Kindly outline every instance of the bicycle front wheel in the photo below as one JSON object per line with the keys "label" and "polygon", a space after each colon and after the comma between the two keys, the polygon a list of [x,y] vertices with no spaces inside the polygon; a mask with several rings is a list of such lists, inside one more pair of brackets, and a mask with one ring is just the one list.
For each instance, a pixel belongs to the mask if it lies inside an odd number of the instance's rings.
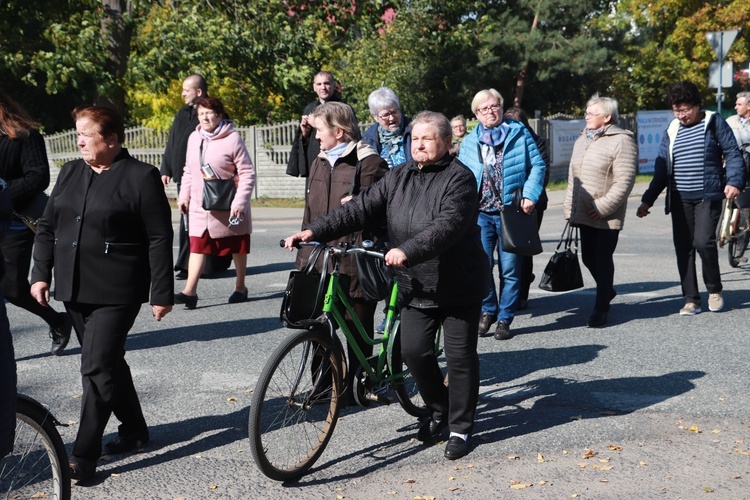
{"label": "bicycle front wheel", "polygon": [[750,238],[750,209],[740,209],[736,229],[737,237],[734,237],[728,241],[728,247],[727,245],[729,263],[733,267],[738,267],[743,261],[743,257],[748,245],[748,241]]}
{"label": "bicycle front wheel", "polygon": [[[422,419],[430,416],[431,412],[427,407],[418,390],[416,382],[411,374],[407,373],[403,378],[394,382],[394,389],[400,404],[407,413],[419,419]],[[400,330],[400,321],[396,321],[393,328],[394,342],[392,347],[391,364],[393,372],[397,373],[405,371],[407,367],[402,357],[400,345],[400,338],[402,333]],[[444,377],[444,383],[448,384],[447,373],[447,364],[443,350],[443,335],[442,325],[437,333],[435,351],[440,369]]]}
{"label": "bicycle front wheel", "polygon": [[255,388],[251,404],[249,419],[249,432],[252,454],[257,465],[266,476],[274,480],[283,481],[299,478],[316,462],[329,442],[338,418],[342,395],[343,366],[338,346],[331,344],[331,336],[321,329],[297,332],[279,345],[266,364]]}
{"label": "bicycle front wheel", "polygon": [[20,396],[17,401],[15,437],[13,451],[0,461],[0,498],[5,499],[28,498],[45,498],[69,500],[71,496],[71,482],[66,450],[49,411],[34,401]]}

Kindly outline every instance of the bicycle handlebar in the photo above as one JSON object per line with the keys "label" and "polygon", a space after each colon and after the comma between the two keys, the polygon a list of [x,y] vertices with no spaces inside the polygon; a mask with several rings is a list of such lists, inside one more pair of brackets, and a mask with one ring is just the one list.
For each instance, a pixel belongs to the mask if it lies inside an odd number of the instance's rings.
{"label": "bicycle handlebar", "polygon": [[[347,245],[339,247],[330,246],[320,242],[314,241],[304,242],[300,241],[296,241],[293,246],[298,249],[305,246],[324,246],[325,250],[329,251],[334,255],[340,258],[346,255],[363,254],[369,255],[376,258],[383,259],[385,258],[385,253],[365,248],[361,246],[349,246]],[[286,241],[282,239],[279,243],[283,249],[285,242]]]}

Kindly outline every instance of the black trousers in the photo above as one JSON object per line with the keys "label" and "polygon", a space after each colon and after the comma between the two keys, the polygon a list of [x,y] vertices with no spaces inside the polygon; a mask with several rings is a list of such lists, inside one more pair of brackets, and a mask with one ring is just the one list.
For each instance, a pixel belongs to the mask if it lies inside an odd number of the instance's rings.
{"label": "black trousers", "polygon": [[148,431],[128,365],[125,360],[125,343],[128,332],[132,327],[140,309],[141,304],[111,305],[95,305],[66,302],[65,306],[73,321],[81,346],[81,370],[83,390],[80,424],[72,454],[75,458],[96,461],[101,455],[103,434],[112,412],[121,423],[117,431],[120,436],[128,438],[142,438]]}
{"label": "black trousers", "polygon": [[672,217],[673,239],[683,295],[687,301],[700,305],[701,301],[698,286],[696,267],[696,253],[700,255],[702,266],[702,273],[705,286],[709,293],[717,293],[723,290],[721,279],[716,238],[716,231],[722,210],[722,200],[705,201],[701,200],[683,200],[677,191],[672,191],[671,213]]}
{"label": "black trousers", "polygon": [[[530,286],[534,279],[533,270],[533,256],[524,256],[522,259],[522,264],[519,295],[519,300],[528,300]],[[545,209],[537,209],[537,224],[538,230],[541,226]]]}
{"label": "black trousers", "polygon": [[594,228],[590,226],[579,225],[580,234],[582,261],[589,271],[597,284],[596,297],[594,309],[600,312],[608,312],[610,308],[610,303],[615,294],[613,285],[615,268],[613,258],[619,237],[620,230]]}
{"label": "black trousers", "polygon": [[[478,400],[479,384],[479,360],[477,352],[477,332],[482,305],[480,301],[474,304],[430,309],[421,309],[405,306],[401,312],[401,345],[403,357],[416,382],[420,393],[427,406],[431,410],[436,421],[448,420],[450,431],[462,434],[471,434]],[[443,375],[440,371],[434,349],[436,333],[441,324],[443,325],[444,349],[448,368],[449,386],[445,388]]]}
{"label": "black trousers", "polygon": [[5,304],[0,295],[0,459],[13,450],[14,435],[16,420],[16,368],[13,345]]}
{"label": "black trousers", "polygon": [[1,282],[4,295],[7,300],[14,305],[24,309],[40,317],[51,327],[57,327],[62,325],[64,321],[64,316],[51,307],[42,306],[31,296],[28,278],[31,263],[34,234],[31,230],[8,230],[0,245],[4,257],[5,273]]}

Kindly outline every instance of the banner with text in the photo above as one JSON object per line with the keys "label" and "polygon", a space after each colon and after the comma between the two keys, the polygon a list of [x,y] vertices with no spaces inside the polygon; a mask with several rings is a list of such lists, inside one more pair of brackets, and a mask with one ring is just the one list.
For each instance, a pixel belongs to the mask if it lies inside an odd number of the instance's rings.
{"label": "banner with text", "polygon": [[575,142],[581,135],[586,123],[584,119],[578,119],[576,120],[549,120],[549,132],[551,145],[550,158],[553,167],[565,167],[569,164],[573,148]]}
{"label": "banner with text", "polygon": [[658,154],[660,142],[669,124],[674,118],[672,112],[667,110],[661,110],[657,111],[639,111],[636,118],[637,122],[639,157],[638,173],[653,173],[655,160]]}

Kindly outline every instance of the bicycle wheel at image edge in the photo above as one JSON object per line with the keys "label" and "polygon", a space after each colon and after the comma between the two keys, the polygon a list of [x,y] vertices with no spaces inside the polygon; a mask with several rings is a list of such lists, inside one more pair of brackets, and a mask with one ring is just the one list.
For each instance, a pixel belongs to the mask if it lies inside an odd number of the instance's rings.
{"label": "bicycle wheel at image edge", "polygon": [[739,237],[730,239],[727,244],[728,259],[731,267],[737,267],[743,262],[742,258],[746,250],[750,236],[750,209],[739,209],[739,219],[737,222],[736,232],[739,233]]}
{"label": "bicycle wheel at image edge", "polygon": [[[415,381],[411,374],[407,374],[401,381],[394,383],[394,389],[401,405],[408,414],[420,419],[429,417],[431,413],[423,401],[419,392]],[[392,333],[393,343],[391,351],[391,362],[392,370],[396,373],[406,370],[406,366],[402,359],[400,345],[400,322],[398,319],[394,324]],[[442,326],[438,333],[436,351],[439,366],[444,376],[447,377],[447,365],[443,349],[443,343]]]}
{"label": "bicycle wheel at image edge", "polygon": [[[334,430],[338,417],[343,388],[343,367],[337,345],[328,350],[331,339],[330,335],[321,329],[296,332],[279,345],[266,363],[254,390],[249,417],[249,435],[253,457],[260,470],[271,479],[283,481],[299,478],[313,465],[323,452]],[[327,360],[322,359],[327,350]]]}
{"label": "bicycle wheel at image edge", "polygon": [[55,426],[53,417],[45,408],[35,401],[19,396],[17,403],[17,416],[13,451],[0,461],[0,499],[35,498],[69,500],[71,496],[71,482],[65,446]]}

